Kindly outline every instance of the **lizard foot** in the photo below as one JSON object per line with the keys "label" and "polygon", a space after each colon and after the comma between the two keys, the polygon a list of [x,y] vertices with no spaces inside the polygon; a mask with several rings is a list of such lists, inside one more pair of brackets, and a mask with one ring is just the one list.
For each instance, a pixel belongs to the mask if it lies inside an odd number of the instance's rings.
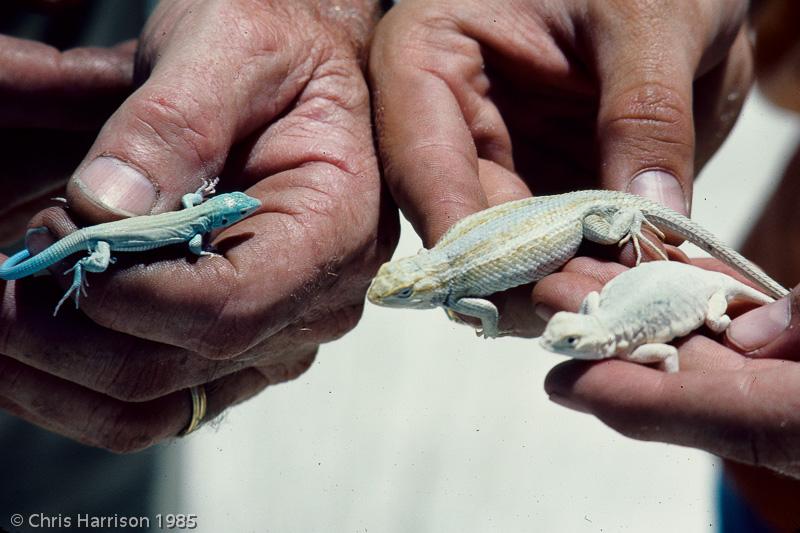
{"label": "lizard foot", "polygon": [[212,195],[216,193],[215,187],[219,183],[220,177],[216,177],[210,180],[206,179],[202,179],[202,186],[194,194],[198,195],[203,198]]}
{"label": "lizard foot", "polygon": [[477,328],[475,331],[477,337],[481,337],[485,339],[495,338],[507,336],[511,335],[514,332],[510,330],[504,330],[492,329],[488,331],[484,328]]}
{"label": "lizard foot", "polygon": [[[640,242],[641,240],[651,250],[664,260],[668,260],[667,256],[660,248],[641,232],[640,228],[636,230],[632,229],[624,238],[619,241],[618,245],[621,247],[623,246],[632,240],[634,245],[636,260],[635,264],[638,266],[641,262],[642,256],[642,252]],[[660,236],[664,236],[659,230]]]}

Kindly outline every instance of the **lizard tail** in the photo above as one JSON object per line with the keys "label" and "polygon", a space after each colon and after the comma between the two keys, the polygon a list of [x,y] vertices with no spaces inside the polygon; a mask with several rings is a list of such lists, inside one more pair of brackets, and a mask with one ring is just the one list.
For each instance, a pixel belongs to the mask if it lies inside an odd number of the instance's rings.
{"label": "lizard tail", "polygon": [[788,294],[788,290],[743,256],[723,243],[714,235],[690,219],[680,214],[653,203],[652,206],[645,207],[643,211],[646,217],[658,227],[671,231],[703,249],[714,257],[724,262],[761,287],[766,293],[775,298],[780,298]]}
{"label": "lizard tail", "polygon": [[0,267],[0,279],[5,280],[16,280],[30,274],[26,272],[15,268],[18,264],[26,260],[30,257],[30,253],[25,248],[7,259]]}
{"label": "lizard tail", "polygon": [[775,299],[749,286],[742,283],[737,280],[732,280],[735,282],[734,286],[730,289],[728,300],[742,300],[748,302],[752,302],[760,305],[772,303]]}

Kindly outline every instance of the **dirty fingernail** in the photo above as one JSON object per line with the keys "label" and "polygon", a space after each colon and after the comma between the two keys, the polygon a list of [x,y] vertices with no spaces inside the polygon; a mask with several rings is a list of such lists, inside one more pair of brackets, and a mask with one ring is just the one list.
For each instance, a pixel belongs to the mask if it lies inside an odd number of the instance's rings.
{"label": "dirty fingernail", "polygon": [[86,196],[96,204],[106,209],[126,215],[141,215],[149,213],[156,199],[156,190],[151,180],[133,167],[116,158],[108,156],[102,156],[93,161],[77,176],[75,183]]}
{"label": "dirty fingernail", "polygon": [[548,305],[542,304],[536,304],[534,307],[534,313],[541,319],[546,322],[550,320],[556,311]]}
{"label": "dirty fingernail", "polygon": [[727,330],[726,334],[729,341],[744,352],[749,352],[759,349],[775,339],[789,327],[791,316],[791,311],[789,298],[783,298],[768,305],[757,308],[733,320]]}
{"label": "dirty fingernail", "polygon": [[670,208],[684,215],[688,214],[688,208],[687,201],[682,188],[678,180],[674,175],[662,170],[647,170],[642,172],[632,179],[628,187],[628,192],[641,196],[646,197]]}

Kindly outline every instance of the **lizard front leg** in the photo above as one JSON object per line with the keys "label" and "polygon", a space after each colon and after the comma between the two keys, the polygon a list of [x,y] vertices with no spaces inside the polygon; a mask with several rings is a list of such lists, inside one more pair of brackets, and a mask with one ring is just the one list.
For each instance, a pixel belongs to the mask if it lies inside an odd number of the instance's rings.
{"label": "lizard front leg", "polygon": [[642,212],[638,209],[626,208],[617,210],[612,215],[596,213],[588,214],[583,220],[583,235],[589,240],[602,244],[617,244],[621,246],[632,240],[635,248],[637,266],[641,261],[642,254],[639,240],[644,243],[664,260],[668,259],[660,248],[642,233],[642,224],[654,231],[659,238],[665,238],[664,234],[658,228],[648,221]]}
{"label": "lizard front leg", "polygon": [[482,325],[481,329],[477,330],[476,334],[485,338],[493,338],[502,335],[498,328],[499,317],[499,313],[495,305],[486,299],[476,298],[461,298],[456,301],[445,306],[447,310],[480,319]]}
{"label": "lizard front leg", "polygon": [[579,310],[579,314],[587,315],[596,313],[599,309],[600,305],[600,294],[596,291],[591,291],[585,298],[582,302]]}
{"label": "lizard front leg", "polygon": [[204,179],[200,188],[199,188],[193,193],[185,194],[182,198],[181,202],[184,209],[193,207],[202,203],[206,197],[211,195],[216,192],[215,188],[219,181],[219,177],[208,180]]}
{"label": "lizard front leg", "polygon": [[101,272],[105,271],[110,263],[115,262],[111,255],[111,248],[109,243],[104,241],[98,241],[93,250],[90,250],[90,255],[81,259],[71,268],[64,272],[65,275],[73,272],[73,282],[56,306],[53,315],[54,317],[62,305],[74,292],[75,296],[75,303],[76,309],[79,308],[79,300],[82,292],[86,296],[85,286],[89,286],[84,277],[84,271],[89,272]]}
{"label": "lizard front leg", "polygon": [[221,255],[203,250],[203,234],[196,234],[188,241],[188,245],[191,252],[196,255],[201,256],[219,256]]}
{"label": "lizard front leg", "polygon": [[705,319],[705,325],[712,331],[718,334],[724,332],[731,323],[731,319],[726,313],[728,303],[724,291],[718,291],[709,298]]}

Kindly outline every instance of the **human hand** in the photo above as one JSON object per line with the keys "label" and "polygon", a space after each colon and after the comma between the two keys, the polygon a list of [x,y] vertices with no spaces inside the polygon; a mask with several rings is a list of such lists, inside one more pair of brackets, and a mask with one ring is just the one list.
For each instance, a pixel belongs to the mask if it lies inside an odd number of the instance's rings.
{"label": "human hand", "polygon": [[[3,337],[6,372],[14,381],[0,385],[0,396],[11,412],[84,442],[121,451],[136,450],[177,434],[187,424],[191,410],[187,386],[206,385],[210,416],[276,382],[294,378],[310,366],[319,344],[343,335],[357,323],[370,277],[391,252],[397,237],[397,214],[384,203],[371,133],[368,95],[359,60],[377,9],[369,2],[236,2],[186,1],[162,3],[144,30],[136,69],[143,84],[109,119],[67,188],[72,212],[89,222],[177,208],[181,195],[197,188],[201,179],[222,175],[221,188],[243,189],[263,202],[262,211],[214,236],[213,243],[222,257],[187,259],[184,251],[165,250],[149,258],[122,255],[107,274],[90,275],[89,297],[80,301],[83,314],[62,312],[57,319],[47,318],[58,296],[38,279],[7,284],[4,311],[11,332]],[[75,229],[62,210],[48,210],[31,223],[48,226],[57,238]],[[35,235],[29,244],[37,250],[48,244]]]}
{"label": "human hand", "polygon": [[[742,26],[747,1],[694,0],[688,3],[575,0],[551,2],[492,0],[404,0],[391,9],[378,26],[371,51],[370,67],[380,151],[390,191],[428,248],[456,221],[478,210],[522,197],[591,188],[625,190],[652,198],[682,213],[688,212],[695,166],[701,166],[722,142],[737,116],[751,80],[750,48]],[[529,312],[530,287],[492,297],[502,316],[501,329],[523,335],[537,334],[542,326]]]}
{"label": "human hand", "polygon": [[[747,5],[745,1],[619,2],[572,0],[567,2],[406,0],[391,9],[376,29],[370,65],[381,151],[391,192],[429,246],[457,219],[490,205],[529,194],[529,185],[537,193],[598,186],[648,195],[684,213],[689,203],[695,158],[700,166],[715,151],[733,124],[750,82],[750,54],[742,24]],[[642,175],[645,170],[661,171]]]}
{"label": "human hand", "polygon": [[[800,479],[800,412],[794,391],[800,386],[800,359],[796,355],[800,340],[796,334],[798,288],[790,296],[770,305],[758,308],[736,318],[726,332],[725,345],[699,333],[678,341],[681,371],[673,374],[619,360],[610,360],[597,363],[570,361],[557,365],[546,377],[545,388],[553,401],[567,407],[594,415],[614,429],[632,438],[670,443],[698,448],[738,462],[763,466]],[[564,270],[542,280],[534,289],[534,301],[550,310],[575,310],[586,293],[597,289],[625,267],[580,257],[569,263]],[[727,270],[711,260],[694,261],[703,267]],[[738,352],[753,349],[746,356]]]}
{"label": "human hand", "polygon": [[18,240],[31,217],[43,208],[54,203],[49,198],[63,195],[63,189],[69,176],[87,150],[103,122],[132,90],[133,59],[135,43],[129,42],[110,49],[96,48],[78,48],[62,52],[41,43],[0,35],[0,72],[7,73],[0,78],[0,144],[2,148],[4,201],[0,209],[0,246],[9,245]]}

